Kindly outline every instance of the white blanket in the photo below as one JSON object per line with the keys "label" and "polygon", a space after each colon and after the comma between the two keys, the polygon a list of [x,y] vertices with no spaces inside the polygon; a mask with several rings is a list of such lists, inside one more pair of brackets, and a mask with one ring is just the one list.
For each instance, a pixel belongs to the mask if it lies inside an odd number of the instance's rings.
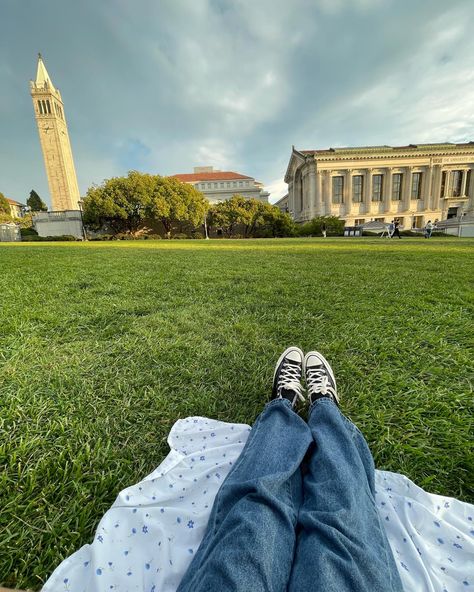
{"label": "white blanket", "polygon": [[[244,446],[250,429],[247,425],[226,423],[201,417],[190,417],[174,423],[168,438],[170,452],[160,466],[142,481],[122,491],[98,525],[93,543],[84,546],[60,564],[43,587],[43,592],[170,592],[175,591],[202,539],[216,493]],[[453,499],[426,493],[403,475],[376,470],[376,500],[396,561],[405,591],[450,592],[474,590],[474,506]]]}

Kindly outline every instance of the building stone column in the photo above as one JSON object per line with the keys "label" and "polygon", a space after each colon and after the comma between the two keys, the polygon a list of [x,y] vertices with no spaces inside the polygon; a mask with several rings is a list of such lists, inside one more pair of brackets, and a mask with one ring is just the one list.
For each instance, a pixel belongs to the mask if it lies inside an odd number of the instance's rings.
{"label": "building stone column", "polygon": [[474,167],[470,168],[471,172],[470,186],[468,189],[468,197],[469,197],[468,201],[466,205],[466,211],[471,212],[469,213],[474,213]]}
{"label": "building stone column", "polygon": [[302,200],[303,181],[302,174],[300,174],[296,182],[295,201],[295,214],[297,214],[299,219],[301,219],[303,209],[302,205],[303,199]]}
{"label": "building stone column", "polygon": [[413,167],[409,165],[406,169],[406,175],[403,199],[403,210],[408,212],[410,209],[411,198],[412,176],[412,171]]}
{"label": "building stone column", "polygon": [[331,171],[324,171],[325,201],[325,216],[331,216],[332,210],[332,198],[331,175]]}
{"label": "building stone column", "polygon": [[324,204],[323,200],[322,181],[322,175],[321,171],[317,170],[316,173],[316,199],[315,216],[320,216],[324,215]]}
{"label": "building stone column", "polygon": [[448,170],[444,172],[446,172],[446,176],[445,183],[444,192],[442,197],[444,197],[448,196],[448,193],[451,175],[452,174],[450,170]]}
{"label": "building stone column", "polygon": [[317,211],[317,197],[316,176],[316,172],[313,167],[307,172],[308,200],[309,203],[308,206],[310,220],[316,216],[315,211]]}
{"label": "building stone column", "polygon": [[432,209],[435,210],[441,209],[440,200],[441,189],[442,169],[442,165],[437,164],[433,166],[432,181]]}
{"label": "building stone column", "polygon": [[294,198],[294,181],[292,178],[288,184],[288,211],[293,213],[291,215],[293,219],[295,215]]}
{"label": "building stone column", "polygon": [[352,170],[346,169],[344,181],[344,207],[345,215],[351,215],[352,211]]}
{"label": "building stone column", "polygon": [[425,211],[431,209],[432,205],[432,170],[431,166],[427,166],[422,182],[423,208]]}
{"label": "building stone column", "polygon": [[467,173],[467,169],[465,170],[463,170],[462,175],[463,175],[462,179],[461,190],[461,197],[464,197],[466,194],[466,189]]}
{"label": "building stone column", "polygon": [[392,167],[387,167],[386,169],[383,187],[383,200],[384,212],[388,213],[391,209],[392,184]]}
{"label": "building stone column", "polygon": [[368,169],[365,176],[364,193],[363,199],[364,205],[364,213],[366,214],[370,213],[371,206],[372,190],[372,177],[373,173],[372,169]]}
{"label": "building stone column", "polygon": [[302,176],[302,214],[306,219],[306,215],[310,204],[309,203],[309,197],[308,184],[309,186],[308,179],[309,181],[308,175],[306,171],[305,170]]}

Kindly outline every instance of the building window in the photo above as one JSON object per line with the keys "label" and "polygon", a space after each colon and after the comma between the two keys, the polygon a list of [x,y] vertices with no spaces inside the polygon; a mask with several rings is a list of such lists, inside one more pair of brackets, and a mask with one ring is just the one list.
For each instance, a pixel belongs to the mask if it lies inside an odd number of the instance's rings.
{"label": "building window", "polygon": [[411,198],[412,199],[421,199],[422,176],[422,172],[416,172],[412,174]]}
{"label": "building window", "polygon": [[43,100],[42,100],[43,114],[47,114],[46,102]]}
{"label": "building window", "polygon": [[451,172],[448,187],[448,195],[454,197],[458,197],[461,195],[462,183],[462,177],[463,171],[456,170]]}
{"label": "building window", "polygon": [[338,204],[343,203],[344,177],[343,176],[333,176],[332,179],[332,202]]}
{"label": "building window", "polygon": [[423,216],[415,216],[413,217],[412,228],[417,229],[421,229],[423,226]]}
{"label": "building window", "polygon": [[458,207],[449,207],[448,210],[447,215],[447,219],[449,219],[454,218],[458,216]]}
{"label": "building window", "polygon": [[39,113],[42,115],[43,114],[42,103],[40,100],[37,101],[38,105]]}
{"label": "building window", "polygon": [[228,182],[226,184],[228,189],[229,187],[230,189],[231,184],[232,183]]}
{"label": "building window", "polygon": [[241,181],[239,181],[239,187],[243,187],[243,182]]}
{"label": "building window", "polygon": [[384,223],[385,219],[386,218],[380,217],[378,218],[374,218],[374,221]]}
{"label": "building window", "polygon": [[402,217],[394,217],[394,222],[398,222],[401,227],[403,227],[404,222],[404,218]]}
{"label": "building window", "polygon": [[402,186],[403,174],[401,173],[395,173],[397,174],[393,174],[392,181],[392,200],[395,201],[400,201],[402,198]]}
{"label": "building window", "polygon": [[353,202],[361,203],[363,200],[363,175],[356,175],[352,177],[352,196]]}
{"label": "building window", "polygon": [[446,184],[447,172],[445,171],[443,172],[442,173],[442,177],[441,184],[440,197],[444,197],[445,196]]}
{"label": "building window", "polygon": [[379,175],[374,175],[372,181],[372,201],[378,202],[382,201],[383,181],[383,175],[381,174],[377,174]]}
{"label": "building window", "polygon": [[49,114],[53,113],[51,111],[50,101],[48,99],[46,102],[47,108],[48,115]]}
{"label": "building window", "polygon": [[354,224],[356,226],[363,225],[365,223],[365,219],[355,219]]}

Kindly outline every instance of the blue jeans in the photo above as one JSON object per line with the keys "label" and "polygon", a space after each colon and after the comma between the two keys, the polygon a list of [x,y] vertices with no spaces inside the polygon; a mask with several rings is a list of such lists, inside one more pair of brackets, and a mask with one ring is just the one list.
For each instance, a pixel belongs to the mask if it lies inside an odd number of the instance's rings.
{"label": "blue jeans", "polygon": [[204,538],[179,587],[177,592],[310,592],[402,592],[402,586],[390,547],[374,501],[374,462],[364,437],[331,400],[323,398],[312,404],[308,424],[294,412],[287,400],[273,400],[265,408],[255,423],[242,453],[217,494]]}

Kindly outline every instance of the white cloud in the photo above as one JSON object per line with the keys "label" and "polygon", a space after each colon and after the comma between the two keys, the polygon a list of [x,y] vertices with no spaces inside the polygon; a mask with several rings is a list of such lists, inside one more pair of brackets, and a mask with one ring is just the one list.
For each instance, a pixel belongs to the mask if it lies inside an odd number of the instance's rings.
{"label": "white cloud", "polygon": [[[232,0],[167,1],[83,0],[80,6],[53,0],[56,10],[47,12],[38,4],[9,3],[4,19],[20,19],[23,24],[19,31],[6,31],[0,39],[0,73],[9,75],[0,98],[4,124],[0,140],[0,190],[21,198],[33,185],[45,196],[47,188],[27,83],[34,72],[37,47],[43,47],[50,74],[63,93],[81,189],[112,174],[125,174],[131,163],[138,168],[166,174],[191,171],[193,166],[207,164],[246,173],[268,183],[273,200],[287,192],[283,179],[292,144],[299,148],[474,139],[474,82],[471,66],[474,54],[474,6],[470,0],[423,0],[407,3],[390,0]],[[74,31],[65,33],[64,22],[76,22]]]}

